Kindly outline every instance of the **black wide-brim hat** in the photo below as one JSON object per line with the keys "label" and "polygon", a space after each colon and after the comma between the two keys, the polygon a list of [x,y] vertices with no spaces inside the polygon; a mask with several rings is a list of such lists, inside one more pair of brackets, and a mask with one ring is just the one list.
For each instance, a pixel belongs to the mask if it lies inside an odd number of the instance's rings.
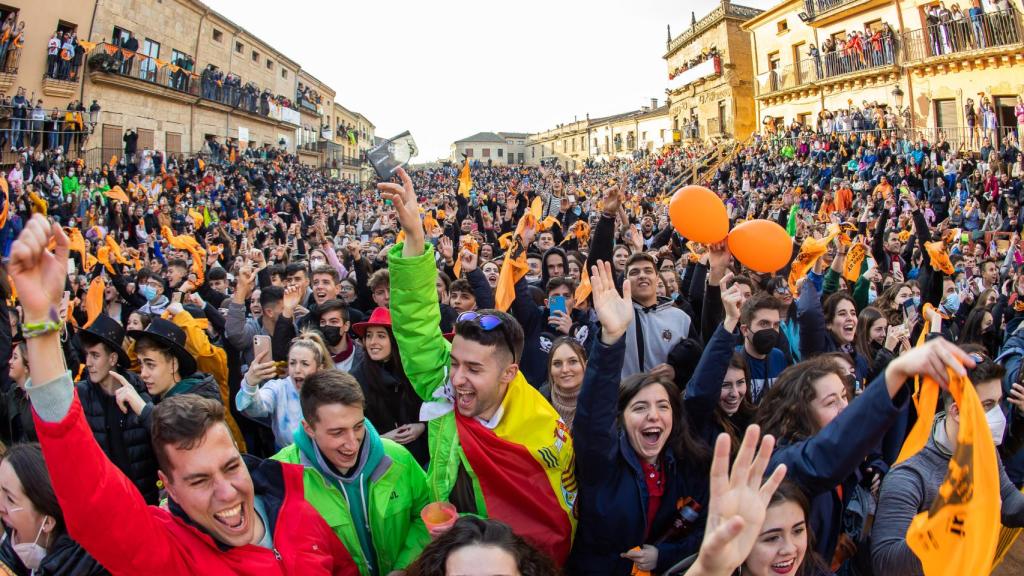
{"label": "black wide-brim hat", "polygon": [[179,361],[179,377],[184,378],[190,376],[196,372],[197,368],[196,360],[187,350],[185,346],[186,340],[186,333],[171,321],[161,318],[154,318],[145,331],[133,330],[128,331],[127,335],[133,338],[137,341],[141,338],[153,340],[169,348],[170,353]]}
{"label": "black wide-brim hat", "polygon": [[124,328],[116,321],[105,313],[101,313],[90,326],[79,330],[79,338],[85,337],[86,341],[100,341],[115,351],[118,355],[117,365],[122,368],[127,368],[130,364],[128,356],[123,347],[125,332]]}

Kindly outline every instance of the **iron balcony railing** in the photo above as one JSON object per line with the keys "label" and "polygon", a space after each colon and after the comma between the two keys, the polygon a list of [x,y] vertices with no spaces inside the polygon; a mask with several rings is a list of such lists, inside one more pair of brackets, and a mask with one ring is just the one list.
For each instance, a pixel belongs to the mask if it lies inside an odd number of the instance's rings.
{"label": "iron balcony railing", "polygon": [[965,14],[960,18],[929,25],[919,29],[904,32],[905,57],[906,61],[919,61],[929,58],[968,53],[981,50],[1016,45],[1022,42],[1020,14],[1014,10],[987,13]]}
{"label": "iron balcony railing", "polygon": [[762,74],[758,76],[758,87],[760,96],[772,93],[868,70],[889,67],[899,63],[899,47],[892,37],[884,37],[875,41],[866,38],[861,46],[854,48],[822,53],[815,57],[810,57]]}

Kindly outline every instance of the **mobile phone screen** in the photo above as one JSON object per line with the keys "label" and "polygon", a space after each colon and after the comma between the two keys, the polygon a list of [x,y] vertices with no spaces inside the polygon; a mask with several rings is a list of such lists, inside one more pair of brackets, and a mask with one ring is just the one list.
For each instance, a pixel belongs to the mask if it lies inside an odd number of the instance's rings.
{"label": "mobile phone screen", "polygon": [[549,308],[552,316],[557,312],[567,313],[565,297],[561,295],[553,295],[549,300]]}

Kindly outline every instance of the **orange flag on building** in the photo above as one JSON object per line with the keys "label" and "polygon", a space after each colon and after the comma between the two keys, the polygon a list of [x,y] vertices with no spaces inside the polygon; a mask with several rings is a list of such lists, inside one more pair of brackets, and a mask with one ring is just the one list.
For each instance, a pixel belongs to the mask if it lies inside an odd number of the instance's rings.
{"label": "orange flag on building", "polygon": [[[991,570],[999,536],[1001,502],[999,472],[995,447],[986,419],[986,415],[972,383],[949,368],[949,390],[958,406],[960,417],[956,446],[945,477],[929,509],[916,515],[907,531],[906,542],[920,560],[926,576],[950,576],[968,574],[988,574]],[[923,377],[922,396],[916,428],[932,429],[936,404],[923,402],[925,395],[938,397],[938,383]],[[911,433],[901,453],[915,453],[924,447],[928,437]]]}

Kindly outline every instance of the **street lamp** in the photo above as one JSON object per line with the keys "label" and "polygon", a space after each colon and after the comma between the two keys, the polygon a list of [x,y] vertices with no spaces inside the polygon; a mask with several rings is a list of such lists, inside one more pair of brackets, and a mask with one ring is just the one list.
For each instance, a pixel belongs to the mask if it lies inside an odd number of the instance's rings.
{"label": "street lamp", "polygon": [[904,92],[899,85],[896,85],[891,93],[894,100],[894,106],[896,109],[898,117],[902,120],[903,128],[909,128],[910,122],[909,107],[904,107]]}

